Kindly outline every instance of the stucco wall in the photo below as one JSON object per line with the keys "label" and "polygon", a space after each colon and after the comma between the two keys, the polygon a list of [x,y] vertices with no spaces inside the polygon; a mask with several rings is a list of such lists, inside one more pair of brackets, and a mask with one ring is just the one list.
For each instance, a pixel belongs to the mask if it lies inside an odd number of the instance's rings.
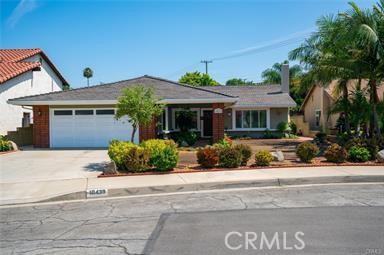
{"label": "stucco wall", "polygon": [[288,117],[289,111],[288,113],[288,108],[271,108],[270,111],[270,129],[276,129],[278,124],[281,122],[285,122],[288,123]]}
{"label": "stucco wall", "polygon": [[[21,127],[22,123],[23,113],[27,112],[31,114],[31,123],[33,123],[33,116],[32,111],[28,109],[24,109],[20,106],[11,105],[6,102],[9,99],[45,93],[54,91],[58,91],[62,89],[62,82],[56,74],[43,59],[41,70],[39,71],[30,71],[20,75],[0,85],[0,134],[5,135],[9,131],[15,131],[17,127]],[[27,61],[40,61],[40,55],[37,55],[26,60]]]}
{"label": "stucco wall", "polygon": [[320,111],[321,107],[321,100],[322,90],[323,89],[318,86],[316,86],[308,99],[305,105],[304,112],[304,120],[309,123],[310,129],[313,130],[319,130],[319,126],[316,125],[315,111],[319,109]]}

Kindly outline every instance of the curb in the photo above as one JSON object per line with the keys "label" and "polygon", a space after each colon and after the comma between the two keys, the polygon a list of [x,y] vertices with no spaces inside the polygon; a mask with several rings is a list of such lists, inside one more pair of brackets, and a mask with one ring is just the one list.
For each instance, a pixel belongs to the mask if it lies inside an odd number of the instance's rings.
{"label": "curb", "polygon": [[261,180],[240,181],[220,182],[196,183],[191,184],[175,185],[153,186],[145,187],[125,188],[109,189],[106,195],[94,197],[88,197],[87,192],[86,191],[67,194],[35,202],[44,202],[63,201],[83,199],[91,200],[95,198],[120,197],[155,194],[184,192],[216,190],[219,189],[223,190],[227,189],[240,188],[265,187],[278,187],[298,185],[323,184],[352,183],[384,183],[384,175],[350,175],[348,176],[335,176],[315,177],[293,178],[280,178]]}

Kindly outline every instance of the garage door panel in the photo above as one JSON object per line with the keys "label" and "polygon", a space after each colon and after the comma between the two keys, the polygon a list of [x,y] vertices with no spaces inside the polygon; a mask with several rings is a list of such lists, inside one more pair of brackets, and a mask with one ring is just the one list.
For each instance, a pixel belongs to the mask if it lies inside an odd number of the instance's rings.
{"label": "garage door panel", "polygon": [[[105,114],[96,114],[97,110],[92,110],[93,115],[89,115],[90,111],[81,111],[81,113],[89,113],[82,115],[59,115],[51,114],[51,147],[107,147],[110,141],[114,139],[123,140],[130,140],[132,131],[132,126],[127,117],[120,120],[116,120],[111,110],[102,112]],[[138,131],[137,130],[134,141],[138,144]],[[79,112],[72,108],[73,113],[77,113]],[[56,109],[52,109],[53,112]]]}

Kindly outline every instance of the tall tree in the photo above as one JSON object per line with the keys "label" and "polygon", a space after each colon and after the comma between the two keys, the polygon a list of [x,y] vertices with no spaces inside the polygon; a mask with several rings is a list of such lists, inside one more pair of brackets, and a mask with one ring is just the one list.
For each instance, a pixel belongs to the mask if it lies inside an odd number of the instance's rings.
{"label": "tall tree", "polygon": [[152,89],[144,87],[143,85],[137,84],[136,86],[128,88],[123,89],[122,94],[118,99],[116,115],[115,116],[116,119],[120,119],[125,116],[129,117],[129,122],[132,123],[132,127],[131,142],[134,142],[134,137],[138,127],[141,125],[146,125],[150,124],[154,117],[157,117],[162,114],[164,107],[163,105],[157,103],[157,99],[155,97]]}
{"label": "tall tree", "polygon": [[377,85],[383,78],[383,42],[384,38],[383,31],[383,0],[382,0],[371,10],[361,10],[355,3],[350,3],[351,9],[337,16],[330,16],[322,17],[317,23],[318,31],[307,40],[298,48],[290,52],[289,57],[293,60],[298,60],[308,68],[307,79],[313,83],[328,84],[332,80],[337,80],[337,86],[342,95],[342,102],[338,105],[344,107],[345,116],[349,118],[350,112],[350,103],[348,87],[347,88],[348,80],[355,79],[360,82],[363,78],[369,81],[371,110],[372,114],[370,125],[370,136],[380,136],[380,130],[378,122],[377,106],[379,102],[377,92]]}
{"label": "tall tree", "polygon": [[91,68],[87,67],[83,70],[83,77],[87,78],[87,85],[89,88],[89,80],[92,76],[93,78],[93,70]]}
{"label": "tall tree", "polygon": [[179,82],[185,84],[195,86],[213,86],[218,85],[218,82],[214,80],[207,74],[201,73],[197,71],[193,72],[188,72],[182,76],[179,80]]}
{"label": "tall tree", "polygon": [[[305,96],[306,90],[302,85],[303,81],[302,82],[302,77],[303,71],[301,65],[294,65],[289,68],[290,80],[290,94],[298,105],[293,111],[294,112],[298,111],[299,107],[303,101]],[[267,69],[263,71],[261,75],[263,79],[263,83],[270,84],[281,84],[281,68],[283,64],[288,64],[288,60],[283,61],[285,62],[279,63],[275,63],[272,67]]]}
{"label": "tall tree", "polygon": [[235,86],[252,85],[258,85],[252,81],[248,81],[245,79],[237,78],[233,78],[226,81],[226,83],[227,86]]}

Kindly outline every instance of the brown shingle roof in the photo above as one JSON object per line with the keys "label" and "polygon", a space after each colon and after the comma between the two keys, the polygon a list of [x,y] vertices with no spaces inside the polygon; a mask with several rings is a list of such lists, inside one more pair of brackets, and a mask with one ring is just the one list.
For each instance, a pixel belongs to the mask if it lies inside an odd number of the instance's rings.
{"label": "brown shingle roof", "polygon": [[191,86],[156,77],[146,75],[128,80],[82,88],[74,89],[66,91],[54,92],[44,94],[13,99],[9,100],[10,102],[14,101],[18,102],[29,101],[41,101],[45,102],[54,101],[92,100],[97,100],[101,101],[106,100],[117,100],[124,88],[140,85],[147,87],[152,88],[156,97],[160,100],[173,99],[210,99],[214,100],[227,99],[236,99],[236,97],[230,96],[223,93],[211,91],[204,88]]}
{"label": "brown shingle roof", "polygon": [[292,107],[297,106],[295,102],[288,93],[282,93],[281,89],[281,85],[275,84],[269,85],[262,85],[240,86],[216,86],[206,87],[206,89],[217,92],[220,92],[229,95],[234,96],[239,98],[235,105],[239,107],[272,107],[287,106]]}

